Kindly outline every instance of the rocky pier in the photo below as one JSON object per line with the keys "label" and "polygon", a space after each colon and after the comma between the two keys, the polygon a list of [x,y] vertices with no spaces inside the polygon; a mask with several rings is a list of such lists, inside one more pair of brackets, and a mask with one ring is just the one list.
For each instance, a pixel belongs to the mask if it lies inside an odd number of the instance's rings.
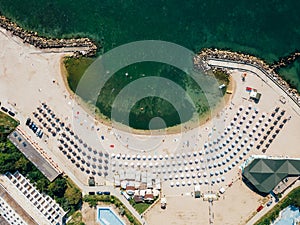
{"label": "rocky pier", "polygon": [[66,48],[83,48],[84,50],[74,50],[74,56],[94,56],[97,51],[97,46],[93,41],[88,38],[82,38],[74,39],[76,38],[68,39],[62,39],[48,38],[39,36],[37,32],[29,31],[22,28],[4,16],[0,16],[0,26],[10,32],[14,35],[22,39],[24,43],[27,43],[41,49]]}

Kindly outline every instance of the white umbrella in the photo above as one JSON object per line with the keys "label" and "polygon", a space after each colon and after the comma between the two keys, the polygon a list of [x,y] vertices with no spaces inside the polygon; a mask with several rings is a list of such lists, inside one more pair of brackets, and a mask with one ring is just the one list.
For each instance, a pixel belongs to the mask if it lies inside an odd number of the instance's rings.
{"label": "white umbrella", "polygon": [[201,149],[199,152],[199,155],[202,155],[203,153],[203,151]]}
{"label": "white umbrella", "polygon": [[159,155],[159,159],[162,160],[163,158],[163,156],[161,155]]}
{"label": "white umbrella", "polygon": [[176,158],[180,158],[180,154],[176,154]]}
{"label": "white umbrella", "polygon": [[192,173],[191,177],[194,178],[196,177],[196,174],[194,173]]}
{"label": "white umbrella", "polygon": [[184,186],[186,185],[185,181],[182,181],[181,185],[182,183],[182,186]]}
{"label": "white umbrella", "polygon": [[126,158],[126,155],[124,154],[122,154],[121,158],[124,159]]}
{"label": "white umbrella", "polygon": [[188,187],[189,186],[191,185],[191,181],[189,179],[187,182]]}
{"label": "white umbrella", "polygon": [[120,154],[117,154],[116,157],[118,159],[120,159]]}
{"label": "white umbrella", "polygon": [[136,155],[132,155],[131,159],[134,160],[136,159]]}
{"label": "white umbrella", "polygon": [[195,150],[193,153],[194,156],[197,156],[197,152]]}
{"label": "white umbrella", "polygon": [[190,171],[194,171],[194,167],[190,167]]}
{"label": "white umbrella", "polygon": [[179,167],[178,171],[181,172],[183,171],[182,167]]}
{"label": "white umbrella", "polygon": [[224,173],[223,170],[220,170],[220,175]]}
{"label": "white umbrella", "polygon": [[147,160],[150,160],[152,159],[152,156],[150,155],[149,154],[147,158],[149,159]]}
{"label": "white umbrella", "polygon": [[205,184],[208,184],[209,183],[208,179],[205,179]]}
{"label": "white umbrella", "polygon": [[186,178],[190,178],[190,174],[188,172],[186,175]]}
{"label": "white umbrella", "polygon": [[217,178],[217,183],[220,183],[221,181],[221,179],[219,178]]}
{"label": "white umbrella", "polygon": [[226,168],[224,168],[224,173],[227,173],[228,171],[228,169]]}
{"label": "white umbrella", "polygon": [[210,173],[210,176],[213,176],[214,174],[214,172],[212,170]]}
{"label": "white umbrella", "polygon": [[153,163],[151,161],[149,164],[150,169],[151,168],[153,167]]}
{"label": "white umbrella", "polygon": [[202,180],[199,180],[199,181],[200,186],[203,182]]}
{"label": "white umbrella", "polygon": [[172,154],[174,153],[170,154],[170,158],[173,159],[174,159],[174,154]]}
{"label": "white umbrella", "polygon": [[125,162],[124,165],[125,166],[127,167],[128,166],[128,162]]}
{"label": "white umbrella", "polygon": [[115,156],[115,154],[113,152],[111,155],[111,158],[114,158]]}
{"label": "white umbrella", "polygon": [[213,185],[215,183],[215,179],[212,179],[211,182]]}
{"label": "white umbrella", "polygon": [[181,179],[184,179],[185,175],[184,177],[184,173],[181,173],[180,176]]}
{"label": "white umbrella", "polygon": [[196,185],[197,185],[197,181],[195,180],[193,180],[193,184]]}
{"label": "white umbrella", "polygon": [[176,182],[176,185],[177,187],[181,185],[180,184],[179,182]]}
{"label": "white umbrella", "polygon": [[142,164],[145,169],[147,165],[147,164],[148,163],[143,162],[143,164]]}
{"label": "white umbrella", "polygon": [[189,169],[186,165],[185,170],[187,173],[189,170]]}
{"label": "white umbrella", "polygon": [[178,179],[178,175],[177,174],[173,177],[177,180]]}
{"label": "white umbrella", "polygon": [[190,165],[193,164],[193,160],[190,160],[189,163]]}
{"label": "white umbrella", "polygon": [[225,177],[223,177],[220,179],[224,182],[225,181]]}
{"label": "white umbrella", "polygon": [[139,155],[138,154],[136,158],[139,160],[141,159],[141,156]]}
{"label": "white umbrella", "polygon": [[171,175],[169,175],[169,180],[172,180],[173,178],[173,176]]}
{"label": "white umbrella", "polygon": [[137,164],[137,167],[140,167],[141,165],[139,161]]}
{"label": "white umbrella", "polygon": [[167,155],[165,155],[165,159],[168,160],[169,156]]}
{"label": "white umbrella", "polygon": [[206,171],[205,173],[204,171],[203,176],[206,177],[207,175]]}
{"label": "white umbrella", "polygon": [[195,164],[198,164],[199,162],[199,160],[197,158],[194,160]]}
{"label": "white umbrella", "polygon": [[148,159],[147,158],[146,155],[143,155],[142,158],[144,160]]}
{"label": "white umbrella", "polygon": [[185,165],[187,165],[187,161],[185,159],[183,163]]}
{"label": "white umbrella", "polygon": [[172,188],[174,186],[174,182],[171,182],[170,185]]}

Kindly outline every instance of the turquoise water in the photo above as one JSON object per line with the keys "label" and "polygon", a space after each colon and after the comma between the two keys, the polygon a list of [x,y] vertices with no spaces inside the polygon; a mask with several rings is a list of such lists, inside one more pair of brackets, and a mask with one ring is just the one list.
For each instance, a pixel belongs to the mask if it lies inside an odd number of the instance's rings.
{"label": "turquoise water", "polygon": [[112,212],[110,208],[103,207],[99,207],[98,209],[97,216],[99,222],[103,225],[125,225],[113,211]]}
{"label": "turquoise water", "polygon": [[294,225],[294,220],[298,219],[300,222],[300,213],[299,208],[292,206],[290,206],[285,209],[281,211],[281,216],[279,220],[272,225]]}
{"label": "turquoise water", "polygon": [[288,66],[288,67],[280,69],[279,74],[286,80],[295,88],[300,92],[300,58],[293,63]]}

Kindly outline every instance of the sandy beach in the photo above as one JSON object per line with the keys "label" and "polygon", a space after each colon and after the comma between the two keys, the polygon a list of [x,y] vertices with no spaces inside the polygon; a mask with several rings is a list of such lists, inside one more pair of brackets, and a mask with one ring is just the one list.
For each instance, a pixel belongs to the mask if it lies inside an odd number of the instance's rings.
{"label": "sandy beach", "polygon": [[[1,105],[16,113],[16,117],[20,122],[21,127],[52,159],[77,185],[86,191],[88,177],[93,173],[97,185],[114,184],[114,176],[122,172],[126,174],[129,170],[145,172],[154,176],[162,181],[162,195],[166,196],[168,203],[166,210],[161,210],[159,203],[144,215],[148,224],[155,225],[160,223],[167,224],[208,224],[209,218],[209,203],[200,199],[195,199],[191,194],[194,189],[194,179],[198,185],[202,180],[201,189],[202,193],[212,192],[217,193],[222,186],[227,190],[211,207],[214,224],[244,224],[260,204],[262,198],[245,186],[240,179],[240,171],[239,166],[252,155],[260,155],[299,158],[298,146],[300,135],[299,131],[300,123],[299,109],[286,96],[283,104],[281,100],[284,93],[276,88],[269,79],[263,79],[248,71],[246,81],[242,81],[241,76],[246,72],[234,69],[229,71],[234,81],[233,94],[224,108],[220,110],[217,115],[198,128],[184,130],[180,133],[148,136],[128,133],[109,127],[107,123],[99,123],[92,116],[88,114],[83,104],[79,104],[70,93],[62,74],[61,61],[66,54],[45,52],[23,43],[17,38],[0,28],[1,63],[0,68],[0,97]],[[274,140],[265,148],[266,143],[260,144],[263,134],[255,140],[258,130],[251,137],[249,133],[264,114],[265,118],[259,127],[260,131],[277,106],[286,113],[282,116],[288,120]],[[33,115],[34,111],[38,116],[44,117],[37,109],[43,108],[42,103],[46,103],[51,112],[65,125],[55,136]],[[42,139],[38,138],[24,123],[29,116],[46,133]],[[251,87],[263,94],[258,104],[250,100],[246,87]],[[230,154],[213,159],[213,157],[226,151],[233,143],[232,152],[237,151],[227,163],[226,159]],[[62,142],[67,143],[71,150],[65,154],[59,147],[65,148]],[[220,176],[219,172],[236,162],[230,170]],[[71,154],[72,150],[86,162],[81,165],[81,161]],[[74,141],[81,149],[81,153],[69,142]],[[243,152],[252,141],[253,145],[243,156]],[[273,118],[264,129],[269,128],[274,121]],[[245,116],[244,120],[236,114],[242,109],[240,114]],[[248,129],[246,127],[252,116],[253,120]],[[216,150],[222,143],[226,146]],[[238,151],[243,142],[247,143]],[[220,142],[212,143],[220,137]],[[132,158],[140,154],[140,159]],[[47,128],[52,124],[46,121]],[[230,131],[225,130],[230,125]],[[73,130],[73,135],[67,130]],[[69,139],[63,137],[63,132]],[[278,128],[279,124],[274,126]]]}

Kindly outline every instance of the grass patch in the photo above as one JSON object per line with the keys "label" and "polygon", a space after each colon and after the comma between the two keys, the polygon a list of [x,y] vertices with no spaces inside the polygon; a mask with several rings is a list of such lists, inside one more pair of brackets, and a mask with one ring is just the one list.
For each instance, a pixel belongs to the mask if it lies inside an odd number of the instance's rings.
{"label": "grass patch", "polygon": [[6,139],[7,135],[13,131],[19,124],[19,122],[14,119],[6,114],[2,112],[0,112],[0,141]]}
{"label": "grass patch", "polygon": [[136,204],[133,204],[133,206],[139,214],[141,214],[147,210],[152,204],[144,203],[140,203]]}
{"label": "grass patch", "polygon": [[85,225],[82,221],[82,215],[80,211],[76,211],[72,216],[72,219],[66,224],[69,225]]}
{"label": "grass patch", "polygon": [[258,221],[254,224],[257,225],[268,225],[276,219],[279,215],[280,211],[291,205],[298,207],[300,207],[300,187],[298,187],[293,190],[285,197],[277,203],[277,205],[273,207],[273,208]]}

